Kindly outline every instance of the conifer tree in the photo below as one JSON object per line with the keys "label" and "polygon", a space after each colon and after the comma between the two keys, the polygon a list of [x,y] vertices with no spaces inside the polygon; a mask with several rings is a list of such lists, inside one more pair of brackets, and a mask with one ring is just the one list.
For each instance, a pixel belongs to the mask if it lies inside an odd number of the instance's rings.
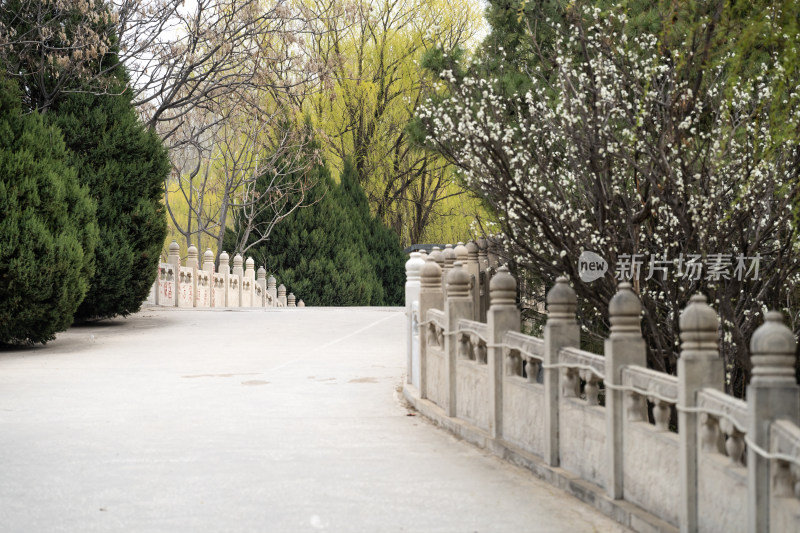
{"label": "conifer tree", "polygon": [[371,213],[368,199],[358,180],[358,176],[352,159],[348,157],[344,162],[344,167],[340,180],[341,189],[344,206],[351,214],[357,232],[365,244],[372,267],[380,283],[371,305],[402,305],[404,300],[405,264],[406,258],[401,247],[398,236],[377,217]]}
{"label": "conifer tree", "polygon": [[170,169],[167,154],[156,135],[141,124],[133,105],[126,72],[118,57],[119,44],[112,4],[100,0],[83,3],[43,3],[11,2],[0,11],[0,26],[19,37],[5,47],[0,62],[8,77],[18,82],[24,111],[41,113],[47,122],[60,128],[80,183],[87,186],[97,205],[97,219],[100,230],[95,272],[85,299],[75,316],[80,319],[123,316],[138,310],[155,277],[158,258],[166,233],[166,220],[162,203],[163,183]]}
{"label": "conifer tree", "polygon": [[45,342],[54,338],[54,334],[67,328],[72,322],[74,313],[83,299],[94,271],[94,250],[98,237],[94,203],[85,188],[80,185],[58,128],[47,124],[38,113],[23,114],[18,88],[14,84],[0,78],[0,343]]}
{"label": "conifer tree", "polygon": [[131,103],[131,92],[126,89],[124,70],[120,65],[116,71],[117,82],[108,94],[73,93],[66,96],[54,104],[48,116],[62,131],[80,180],[86,186],[97,203],[97,217],[101,238],[96,251],[96,272],[87,295],[76,316],[80,319],[99,318],[130,314],[139,310],[155,278],[160,251],[166,236],[166,217],[162,201],[164,180],[170,170],[168,155],[157,136],[142,125]]}
{"label": "conifer tree", "polygon": [[[347,210],[340,185],[335,184],[324,162],[312,166],[310,179],[315,185],[306,195],[305,206],[297,209],[273,228],[268,240],[250,248],[249,253],[259,265],[264,265],[268,272],[308,305],[323,306],[375,305],[377,296],[381,290],[381,283],[372,265],[368,250],[358,226],[360,218]],[[224,248],[235,250],[237,228],[227,233]],[[313,143],[308,149],[313,152],[317,145]]]}

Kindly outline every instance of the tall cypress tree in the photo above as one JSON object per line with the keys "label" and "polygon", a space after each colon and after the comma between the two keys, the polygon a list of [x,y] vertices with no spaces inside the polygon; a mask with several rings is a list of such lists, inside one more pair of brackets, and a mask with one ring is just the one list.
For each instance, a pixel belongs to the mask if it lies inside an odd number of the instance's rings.
{"label": "tall cypress tree", "polygon": [[97,270],[85,299],[75,316],[79,319],[101,318],[138,312],[155,278],[159,255],[167,232],[166,217],[162,201],[164,180],[170,171],[168,155],[155,133],[146,129],[139,120],[131,103],[131,93],[127,89],[124,69],[120,66],[115,71],[116,82],[107,94],[73,93],[56,102],[48,116],[62,131],[81,183],[87,185],[97,204],[97,217],[100,230],[100,240],[96,253]]}
{"label": "tall cypress tree", "polygon": [[[11,43],[0,61],[8,75],[17,80],[23,95],[22,102],[27,111],[40,111],[48,122],[61,130],[80,182],[88,187],[97,204],[97,217],[100,229],[100,241],[97,248],[96,271],[87,294],[76,315],[80,319],[126,315],[139,309],[156,275],[158,257],[166,234],[166,219],[162,201],[163,182],[170,169],[168,157],[155,133],[147,131],[138,120],[124,67],[118,62],[118,41],[111,4],[101,1],[85,3],[33,3],[14,0],[0,10],[0,24],[25,37]],[[71,54],[65,53],[73,47],[77,50]]]}
{"label": "tall cypress tree", "polygon": [[397,235],[378,218],[371,213],[368,198],[359,183],[356,169],[351,157],[344,159],[344,168],[340,180],[344,208],[352,215],[355,228],[366,247],[371,265],[379,281],[379,286],[371,305],[403,305],[405,291],[405,266],[406,258]]}
{"label": "tall cypress tree", "polygon": [[18,87],[0,78],[0,342],[45,342],[54,338],[54,333],[68,328],[88,288],[88,282],[94,271],[94,250],[98,237],[94,203],[85,188],[80,185],[58,129],[52,125],[48,126],[38,113],[23,114]]}

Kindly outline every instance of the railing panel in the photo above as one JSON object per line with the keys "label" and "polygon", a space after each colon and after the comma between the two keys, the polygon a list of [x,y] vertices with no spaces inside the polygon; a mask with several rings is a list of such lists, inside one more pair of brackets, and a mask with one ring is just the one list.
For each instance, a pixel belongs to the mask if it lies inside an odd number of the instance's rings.
{"label": "railing panel", "polygon": [[427,322],[423,328],[426,335],[426,355],[425,359],[426,371],[426,394],[429,400],[446,410],[450,392],[446,388],[446,371],[444,347],[445,317],[442,311],[434,309],[429,309],[427,315]]}
{"label": "railing panel", "polygon": [[534,337],[517,332],[507,332],[503,341],[507,349],[514,349],[526,356],[536,358],[540,360],[543,358],[544,350],[544,344],[543,339]]}
{"label": "railing panel", "polygon": [[466,319],[460,319],[457,324],[458,331],[461,332],[479,337],[481,339],[485,342],[488,340],[488,324]]}
{"label": "railing panel", "polygon": [[544,425],[544,390],[541,385],[528,383],[525,379],[515,376],[505,376],[503,388],[503,438],[523,450],[539,455],[544,455],[545,438],[542,429]]}
{"label": "railing panel", "polygon": [[578,398],[561,396],[559,403],[559,452],[562,467],[599,486],[604,487],[607,476],[606,426],[605,409],[595,405],[589,405]]}
{"label": "railing panel", "polygon": [[214,273],[212,276],[212,307],[226,307],[226,283],[224,274]]}
{"label": "railing panel", "polygon": [[168,263],[161,263],[159,266],[158,283],[159,287],[158,304],[161,306],[173,307],[176,305],[177,291],[176,274],[174,266]]}
{"label": "railing panel", "polygon": [[778,420],[771,425],[770,432],[770,453],[784,458],[776,458],[771,461],[771,474],[775,491],[770,503],[770,523],[774,531],[800,531],[800,427],[788,420]]}
{"label": "railing panel", "polygon": [[698,445],[700,449],[698,455],[698,523],[701,530],[716,533],[746,531],[747,521],[747,472],[743,462],[745,449],[744,432],[747,426],[747,404],[716,389],[707,388],[697,392],[696,409],[702,412],[698,418]]}
{"label": "railing panel", "polygon": [[195,273],[197,277],[196,281],[195,304],[196,307],[210,307],[211,299],[211,291],[210,274],[205,271],[199,270]]}
{"label": "railing panel", "polygon": [[436,324],[441,328],[445,328],[445,315],[444,311],[437,309],[428,309],[426,319],[427,322],[431,322]]}
{"label": "railing panel", "polygon": [[[562,396],[566,398],[577,398],[583,396],[588,405],[596,406],[600,404],[599,398],[600,384],[604,377],[605,367],[605,359],[599,355],[575,348],[564,348],[559,351],[558,356],[559,365],[563,367],[562,376]],[[582,378],[586,384],[582,396],[580,388]]]}
{"label": "railing panel", "polygon": [[457,416],[484,430],[489,430],[489,369],[488,365],[466,359],[456,359],[456,410]]}
{"label": "railing panel", "polygon": [[[680,483],[679,468],[679,439],[671,423],[674,407],[677,402],[678,383],[676,377],[637,366],[623,367],[621,383],[625,391],[626,410],[623,459],[625,498],[645,509],[671,524],[677,526],[679,522]],[[652,401],[654,424],[650,423],[647,400]]]}
{"label": "railing panel", "polygon": [[226,307],[239,307],[240,303],[240,281],[238,276],[232,275],[228,277],[227,294],[227,300]]}
{"label": "railing panel", "polygon": [[667,431],[660,431],[646,421],[636,420],[626,420],[624,427],[623,477],[625,498],[671,524],[677,527],[679,522],[680,483],[679,466],[679,443],[677,434]]}
{"label": "railing panel", "polygon": [[411,306],[411,336],[410,340],[411,344],[411,383],[419,390],[421,378],[420,365],[420,330],[419,307],[419,301],[415,300]]}

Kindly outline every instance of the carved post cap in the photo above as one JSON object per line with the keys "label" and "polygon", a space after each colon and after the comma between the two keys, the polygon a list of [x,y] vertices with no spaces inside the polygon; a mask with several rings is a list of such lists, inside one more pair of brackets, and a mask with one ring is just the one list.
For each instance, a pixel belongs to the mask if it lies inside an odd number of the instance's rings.
{"label": "carved post cap", "polygon": [[432,251],[429,255],[441,268],[444,264],[444,258],[443,254],[441,250],[438,246],[434,246]]}
{"label": "carved post cap", "polygon": [[189,259],[197,259],[198,257],[198,250],[193,243],[188,248],[187,254]]}
{"label": "carved post cap", "polygon": [[414,281],[419,280],[420,276],[420,270],[425,262],[419,252],[411,252],[409,260],[405,264],[407,279],[409,281]]}
{"label": "carved post cap", "polygon": [[213,273],[215,269],[214,262],[215,257],[213,252],[209,247],[203,255],[203,262],[202,266],[203,270]]}
{"label": "carved post cap", "polygon": [[253,269],[254,269],[254,261],[252,257],[248,257],[245,262],[246,267],[248,270]]}
{"label": "carved post cap", "polygon": [[623,334],[634,334],[641,336],[640,318],[642,307],[641,303],[638,297],[632,289],[632,285],[628,282],[624,282],[619,284],[617,293],[611,299],[609,303],[609,314],[611,326],[611,332],[610,336],[613,337]]}
{"label": "carved post cap", "polygon": [[497,273],[492,278],[489,285],[490,295],[490,306],[501,305],[514,305],[516,302],[516,289],[517,287],[515,278],[510,274],[508,268],[504,265],[498,269]]}
{"label": "carved post cap", "polygon": [[470,275],[463,267],[463,263],[460,261],[456,261],[453,265],[448,274],[446,279],[447,287],[447,297],[465,297],[469,296],[469,287],[471,279]]}
{"label": "carved post cap", "polygon": [[277,289],[279,298],[281,296],[286,296],[286,288],[282,283]]}
{"label": "carved post cap", "polygon": [[180,246],[177,242],[177,240],[173,240],[171,244],[169,246],[169,254],[171,255],[180,253]]}
{"label": "carved post cap", "polygon": [[441,285],[442,270],[433,257],[429,256],[427,261],[420,267],[420,283],[422,288],[429,288],[440,287]]}
{"label": "carved post cap", "polygon": [[237,253],[234,257],[234,268],[242,268],[243,263],[243,259],[241,255]]}
{"label": "carved post cap", "polygon": [[267,281],[268,281],[268,288],[271,289],[275,289],[276,285],[276,278],[273,277],[275,276],[270,275]]}
{"label": "carved post cap", "polygon": [[302,299],[297,302],[297,307],[300,308],[304,308],[305,306],[304,302]]}
{"label": "carved post cap", "polygon": [[682,343],[682,352],[690,352],[708,357],[718,357],[718,335],[719,319],[716,311],[707,304],[707,299],[705,295],[698,293],[691,297],[689,303],[681,314],[679,322],[680,328],[680,336]]}
{"label": "carved post cap", "polygon": [[456,256],[456,260],[461,262],[466,263],[469,257],[469,253],[467,248],[463,242],[459,242],[454,250]]}
{"label": "carved post cap", "polygon": [[795,384],[795,357],[796,343],[793,333],[783,322],[783,315],[778,311],[768,311],[765,316],[765,322],[754,333],[751,339],[750,346],[753,368],[753,376],[752,383],[769,383],[782,384],[786,383]]}
{"label": "carved post cap", "polygon": [[574,289],[570,286],[566,277],[561,276],[556,279],[556,283],[548,292],[546,296],[546,301],[548,313],[548,320],[555,319],[570,319],[574,321],[577,309],[577,298]]}
{"label": "carved post cap", "polygon": [[477,245],[474,240],[470,240],[466,245],[466,248],[468,256],[468,260],[472,262],[478,261],[478,257],[479,249]]}
{"label": "carved post cap", "polygon": [[457,260],[457,256],[455,251],[451,244],[447,244],[445,250],[442,252],[446,268],[451,267],[453,263]]}
{"label": "carved post cap", "polygon": [[290,293],[287,298],[287,306],[290,307],[296,307],[296,298],[294,294]]}
{"label": "carved post cap", "polygon": [[230,274],[230,258],[227,252],[223,251],[219,257],[219,272],[225,274]]}
{"label": "carved post cap", "polygon": [[265,268],[262,266],[258,268],[257,275],[257,279],[260,280],[265,280],[266,278],[266,272]]}

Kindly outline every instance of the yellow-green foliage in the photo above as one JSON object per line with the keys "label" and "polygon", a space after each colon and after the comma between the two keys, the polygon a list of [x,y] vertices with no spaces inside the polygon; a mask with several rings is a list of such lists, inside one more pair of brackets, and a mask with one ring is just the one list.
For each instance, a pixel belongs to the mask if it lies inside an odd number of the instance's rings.
{"label": "yellow-green foliage", "polygon": [[[414,116],[418,105],[426,99],[437,82],[421,65],[422,54],[433,46],[453,51],[472,47],[483,34],[482,5],[478,2],[453,2],[435,0],[397,3],[370,4],[371,10],[344,12],[327,23],[314,43],[320,62],[328,67],[322,90],[307,98],[303,108],[325,141],[325,156],[336,180],[346,157],[354,157],[361,183],[368,195],[372,207],[398,234],[405,245],[418,241],[465,240],[469,235],[469,229],[477,216],[485,217],[477,202],[467,197],[443,158],[415,146],[406,131],[406,126]],[[310,5],[322,9],[323,0],[307,0]]]}

